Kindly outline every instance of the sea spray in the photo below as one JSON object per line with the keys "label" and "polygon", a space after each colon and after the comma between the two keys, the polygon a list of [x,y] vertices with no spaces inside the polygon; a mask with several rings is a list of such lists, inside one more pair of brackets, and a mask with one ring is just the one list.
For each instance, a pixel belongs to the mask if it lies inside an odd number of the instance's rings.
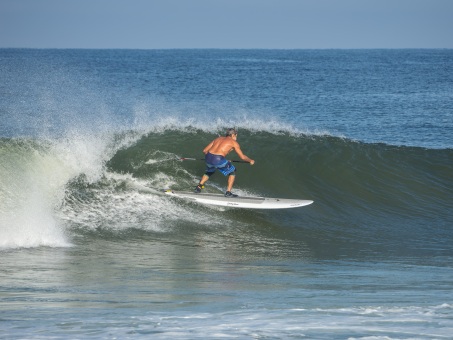
{"label": "sea spray", "polygon": [[60,203],[63,196],[65,179],[70,175],[60,160],[51,153],[48,146],[37,145],[30,141],[1,141],[2,162],[0,169],[1,192],[0,209],[0,248],[30,247],[42,245],[51,246],[63,246],[68,244],[63,232],[59,227],[52,213],[54,207]]}
{"label": "sea spray", "polygon": [[67,191],[67,184],[76,177],[83,176],[86,183],[92,183],[97,181],[103,176],[105,163],[123,143],[127,144],[131,137],[126,134],[114,141],[113,135],[86,136],[75,133],[69,133],[64,139],[42,139],[38,141],[29,139],[18,139],[2,140],[0,149],[2,161],[0,167],[0,248],[32,247],[39,246],[66,246],[70,244],[63,224],[57,213],[63,207]]}

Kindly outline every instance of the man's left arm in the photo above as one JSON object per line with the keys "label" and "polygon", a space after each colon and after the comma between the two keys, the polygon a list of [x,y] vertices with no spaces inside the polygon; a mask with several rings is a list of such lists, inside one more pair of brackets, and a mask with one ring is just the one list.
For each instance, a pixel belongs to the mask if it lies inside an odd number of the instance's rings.
{"label": "man's left arm", "polygon": [[238,143],[237,142],[234,148],[234,149],[238,156],[243,160],[250,163],[252,166],[255,162],[255,161],[251,159],[243,153]]}

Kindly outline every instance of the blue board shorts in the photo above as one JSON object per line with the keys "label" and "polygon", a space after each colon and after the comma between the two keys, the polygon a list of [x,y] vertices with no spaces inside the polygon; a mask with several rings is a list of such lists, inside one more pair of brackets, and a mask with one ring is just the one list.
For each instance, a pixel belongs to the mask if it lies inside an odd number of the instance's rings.
{"label": "blue board shorts", "polygon": [[224,176],[233,175],[234,177],[236,168],[227,159],[221,155],[215,155],[208,152],[205,157],[206,165],[206,175],[210,176],[211,175],[217,170],[219,170]]}

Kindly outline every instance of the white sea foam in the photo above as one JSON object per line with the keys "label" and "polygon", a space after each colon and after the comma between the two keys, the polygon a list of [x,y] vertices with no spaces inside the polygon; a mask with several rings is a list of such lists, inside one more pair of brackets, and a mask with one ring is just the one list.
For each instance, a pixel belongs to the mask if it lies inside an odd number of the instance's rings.
{"label": "white sea foam", "polygon": [[112,156],[116,149],[112,145],[112,138],[107,136],[98,137],[73,133],[62,139],[31,141],[10,141],[2,150],[2,164],[0,168],[1,187],[0,218],[0,248],[34,247],[39,246],[69,246],[70,242],[64,228],[60,222],[56,212],[60,211],[65,199],[67,186],[69,181],[83,174],[88,182],[93,182],[99,180],[103,174],[105,162]]}
{"label": "white sea foam", "polygon": [[370,310],[378,310],[383,314],[373,315],[362,314],[364,308],[316,309],[267,310],[263,309],[245,309],[218,313],[192,313],[154,314],[134,317],[134,326],[139,325],[142,330],[151,329],[159,332],[157,338],[209,338],[218,337],[241,338],[324,338],[359,339],[446,339],[451,337],[452,323],[448,318],[444,318],[437,313],[448,312],[439,306],[413,307],[397,307],[369,306]]}
{"label": "white sea foam", "polygon": [[171,230],[174,221],[192,222],[198,224],[215,225],[220,222],[212,221],[208,213],[195,208],[180,200],[171,198],[156,187],[170,187],[175,184],[171,177],[163,173],[158,173],[152,178],[145,181],[135,178],[128,174],[121,174],[105,172],[101,187],[90,189],[91,200],[78,200],[74,198],[68,198],[67,203],[59,213],[61,219],[67,221],[68,225],[80,228],[85,228],[94,230],[99,228],[114,231],[127,230],[131,228],[160,232]]}
{"label": "white sea foam", "polygon": [[1,226],[0,231],[0,248],[32,247],[41,245],[52,246],[67,246],[68,242],[53,215],[53,210],[61,201],[64,195],[64,186],[71,175],[71,170],[65,166],[62,161],[43,148],[39,150],[28,146],[15,146],[7,149],[4,155],[0,174],[1,180],[2,198],[0,205]]}

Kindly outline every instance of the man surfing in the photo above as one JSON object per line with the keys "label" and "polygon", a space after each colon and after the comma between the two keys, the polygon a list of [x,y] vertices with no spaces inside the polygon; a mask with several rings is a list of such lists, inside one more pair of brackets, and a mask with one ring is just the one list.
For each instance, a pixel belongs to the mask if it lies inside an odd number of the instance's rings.
{"label": "man surfing", "polygon": [[255,161],[244,155],[237,141],[238,132],[233,128],[231,128],[226,131],[225,137],[219,137],[214,140],[204,148],[203,153],[205,154],[206,170],[195,190],[198,194],[204,187],[204,185],[215,172],[218,169],[224,176],[228,176],[227,186],[227,190],[224,197],[238,197],[231,192],[234,183],[236,172],[236,168],[225,158],[227,154],[234,150],[241,159],[253,165]]}

